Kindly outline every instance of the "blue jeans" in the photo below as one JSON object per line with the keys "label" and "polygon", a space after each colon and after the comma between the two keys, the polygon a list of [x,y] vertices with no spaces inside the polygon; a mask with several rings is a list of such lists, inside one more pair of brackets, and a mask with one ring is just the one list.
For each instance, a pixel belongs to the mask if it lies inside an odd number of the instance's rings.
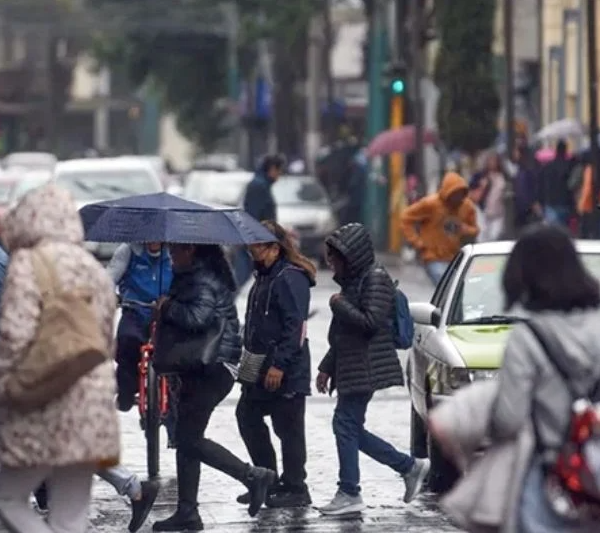
{"label": "blue jeans", "polygon": [[445,261],[431,261],[424,264],[425,271],[434,285],[435,287],[438,284],[450,263]]}
{"label": "blue jeans", "polygon": [[544,211],[544,217],[546,222],[550,224],[558,224],[563,226],[567,226],[569,219],[570,211],[567,207],[557,206],[545,206]]}
{"label": "blue jeans", "polygon": [[339,465],[339,487],[341,491],[351,496],[357,496],[360,492],[359,450],[378,462],[387,466],[401,474],[406,474],[412,469],[415,463],[414,459],[410,456],[400,452],[387,442],[367,431],[364,427],[367,407],[373,394],[362,394],[358,395],[339,395],[333,418],[333,429],[336,441]]}

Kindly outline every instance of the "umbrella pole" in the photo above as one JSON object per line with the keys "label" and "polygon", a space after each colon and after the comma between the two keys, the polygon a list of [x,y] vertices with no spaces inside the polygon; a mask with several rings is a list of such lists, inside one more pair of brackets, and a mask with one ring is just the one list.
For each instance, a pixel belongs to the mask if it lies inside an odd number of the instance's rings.
{"label": "umbrella pole", "polygon": [[158,295],[159,299],[162,295],[163,281],[163,253],[165,252],[165,248],[164,243],[161,242],[160,253],[159,277],[158,282]]}

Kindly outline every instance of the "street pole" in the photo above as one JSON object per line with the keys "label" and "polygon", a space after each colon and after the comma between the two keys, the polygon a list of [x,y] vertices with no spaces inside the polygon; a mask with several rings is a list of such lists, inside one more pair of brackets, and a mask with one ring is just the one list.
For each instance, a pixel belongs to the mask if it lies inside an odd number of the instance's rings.
{"label": "street pole", "polygon": [[307,126],[306,130],[305,147],[306,154],[305,161],[310,172],[314,174],[316,157],[321,144],[320,121],[321,67],[320,69],[323,31],[322,19],[320,14],[314,16],[310,24],[307,60],[307,80],[305,97],[306,103],[306,122]]}
{"label": "street pole", "polygon": [[[513,26],[514,22],[513,13],[513,0],[504,0],[504,35],[505,57],[505,120],[506,142],[507,157],[509,161],[513,161],[513,156],[515,145],[514,111],[514,102],[515,98],[514,89],[514,51]],[[504,201],[505,208],[504,227],[504,234],[505,238],[512,239],[516,237],[515,202],[514,184],[511,178],[507,183]]]}
{"label": "street pole", "polygon": [[[376,0],[369,35],[369,91],[368,114],[368,139],[371,140],[386,128],[384,97],[382,83],[382,72],[386,49],[383,12],[381,2]],[[383,173],[381,157],[377,157],[370,160],[370,165],[366,199],[363,212],[363,219],[370,231],[376,247],[380,249],[385,248],[386,242],[388,203],[388,186]]]}
{"label": "street pole", "polygon": [[537,51],[538,53],[539,85],[537,97],[537,104],[538,110],[536,124],[536,130],[538,131],[544,126],[544,103],[543,78],[545,58],[544,57],[544,43],[545,39],[544,32],[544,23],[543,19],[544,13],[544,0],[537,0],[537,16],[538,20],[537,29]]}
{"label": "street pole", "polygon": [[46,46],[45,69],[45,73],[46,96],[44,104],[44,134],[46,142],[46,150],[52,152],[56,152],[58,145],[58,138],[57,102],[56,73],[57,68],[56,45],[57,40],[54,35],[53,31],[49,29],[46,36],[47,48]]}
{"label": "street pole", "polygon": [[422,43],[424,22],[423,19],[423,0],[412,0],[411,5],[411,19],[412,23],[411,48],[411,67],[413,84],[412,91],[414,110],[415,142],[415,167],[414,171],[418,180],[418,188],[419,196],[426,195],[428,187],[425,174],[424,153],[424,128],[423,105],[421,87],[423,64]]}
{"label": "street pole", "polygon": [[[400,252],[402,243],[402,236],[399,230],[399,220],[402,211],[405,187],[404,170],[404,155],[399,152],[390,153],[389,168],[389,201],[390,205],[389,209],[388,230],[388,250],[391,252]],[[394,94],[391,98],[390,107],[390,129],[400,129],[404,124],[404,116],[405,100],[403,96]]]}
{"label": "street pole", "polygon": [[[596,42],[596,0],[587,0],[587,48],[589,80],[589,106],[590,124],[589,128],[591,148],[592,170],[594,189],[594,202],[598,201],[600,190],[600,182],[598,173],[600,166],[600,155],[598,145],[598,136],[599,132],[598,123],[598,80]],[[593,234],[595,238],[600,238],[600,213],[599,209],[594,209],[594,215]]]}

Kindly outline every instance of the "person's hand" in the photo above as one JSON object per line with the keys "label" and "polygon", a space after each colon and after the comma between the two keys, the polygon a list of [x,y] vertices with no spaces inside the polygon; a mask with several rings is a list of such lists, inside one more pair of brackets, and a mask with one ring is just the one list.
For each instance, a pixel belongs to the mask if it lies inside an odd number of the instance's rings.
{"label": "person's hand", "polygon": [[535,202],[532,206],[532,212],[537,216],[541,218],[542,216],[543,218],[543,209],[540,203],[539,202]]}
{"label": "person's hand", "polygon": [[460,228],[460,233],[463,235],[469,234],[472,230],[472,226],[469,226],[471,225],[465,223],[461,223]]}
{"label": "person's hand", "polygon": [[281,386],[284,373],[283,371],[272,366],[268,370],[264,381],[264,385],[267,390],[271,392],[277,391]]}
{"label": "person's hand", "polygon": [[316,387],[318,392],[324,394],[328,393],[328,388],[330,377],[327,373],[323,372],[319,372],[319,373],[316,379]]}

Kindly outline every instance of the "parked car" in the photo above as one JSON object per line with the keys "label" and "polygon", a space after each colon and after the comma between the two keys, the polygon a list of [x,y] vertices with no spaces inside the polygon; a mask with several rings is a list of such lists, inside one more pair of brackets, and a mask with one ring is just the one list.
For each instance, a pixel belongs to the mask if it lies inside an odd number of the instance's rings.
{"label": "parked car", "polygon": [[[146,161],[135,158],[87,158],[60,162],[56,166],[53,178],[57,184],[69,190],[80,208],[90,203],[121,198],[134,195],[158,193],[164,190],[162,181],[156,170]],[[119,243],[87,243],[87,248],[101,260],[109,260]]]}
{"label": "parked car", "polygon": [[277,207],[278,222],[283,226],[293,231],[299,240],[301,249],[303,253],[324,263],[324,246],[325,238],[338,227],[338,223],[334,209],[324,188],[315,177],[307,175],[287,175],[282,177],[273,185],[273,193]]}
{"label": "parked car", "polygon": [[57,158],[54,154],[47,152],[14,152],[4,157],[2,164],[3,168],[8,169],[15,167],[20,167],[29,170],[45,170],[52,171],[59,160]]}
{"label": "parked car", "polygon": [[[525,313],[508,314],[504,311],[501,279],[505,264],[513,246],[513,242],[492,242],[466,245],[451,263],[437,286],[430,302],[409,304],[415,324],[414,344],[408,354],[406,373],[411,403],[411,455],[430,458],[429,488],[436,492],[444,492],[450,489],[458,476],[456,469],[445,457],[427,430],[428,410],[459,389],[475,381],[495,379],[502,360],[507,339],[515,323],[525,318]],[[600,241],[579,241],[575,244],[587,268],[600,280]]]}
{"label": "parked car", "polygon": [[188,175],[185,181],[185,185],[183,194],[186,199],[204,204],[213,204],[233,207],[237,207],[241,206],[246,186],[251,180],[254,174],[244,171],[238,171],[228,172],[197,170],[193,170]]}
{"label": "parked car", "polygon": [[26,193],[43,185],[52,179],[53,173],[47,170],[33,170],[24,174],[22,178],[14,182],[9,192],[8,201],[9,208],[14,207],[17,203]]}

